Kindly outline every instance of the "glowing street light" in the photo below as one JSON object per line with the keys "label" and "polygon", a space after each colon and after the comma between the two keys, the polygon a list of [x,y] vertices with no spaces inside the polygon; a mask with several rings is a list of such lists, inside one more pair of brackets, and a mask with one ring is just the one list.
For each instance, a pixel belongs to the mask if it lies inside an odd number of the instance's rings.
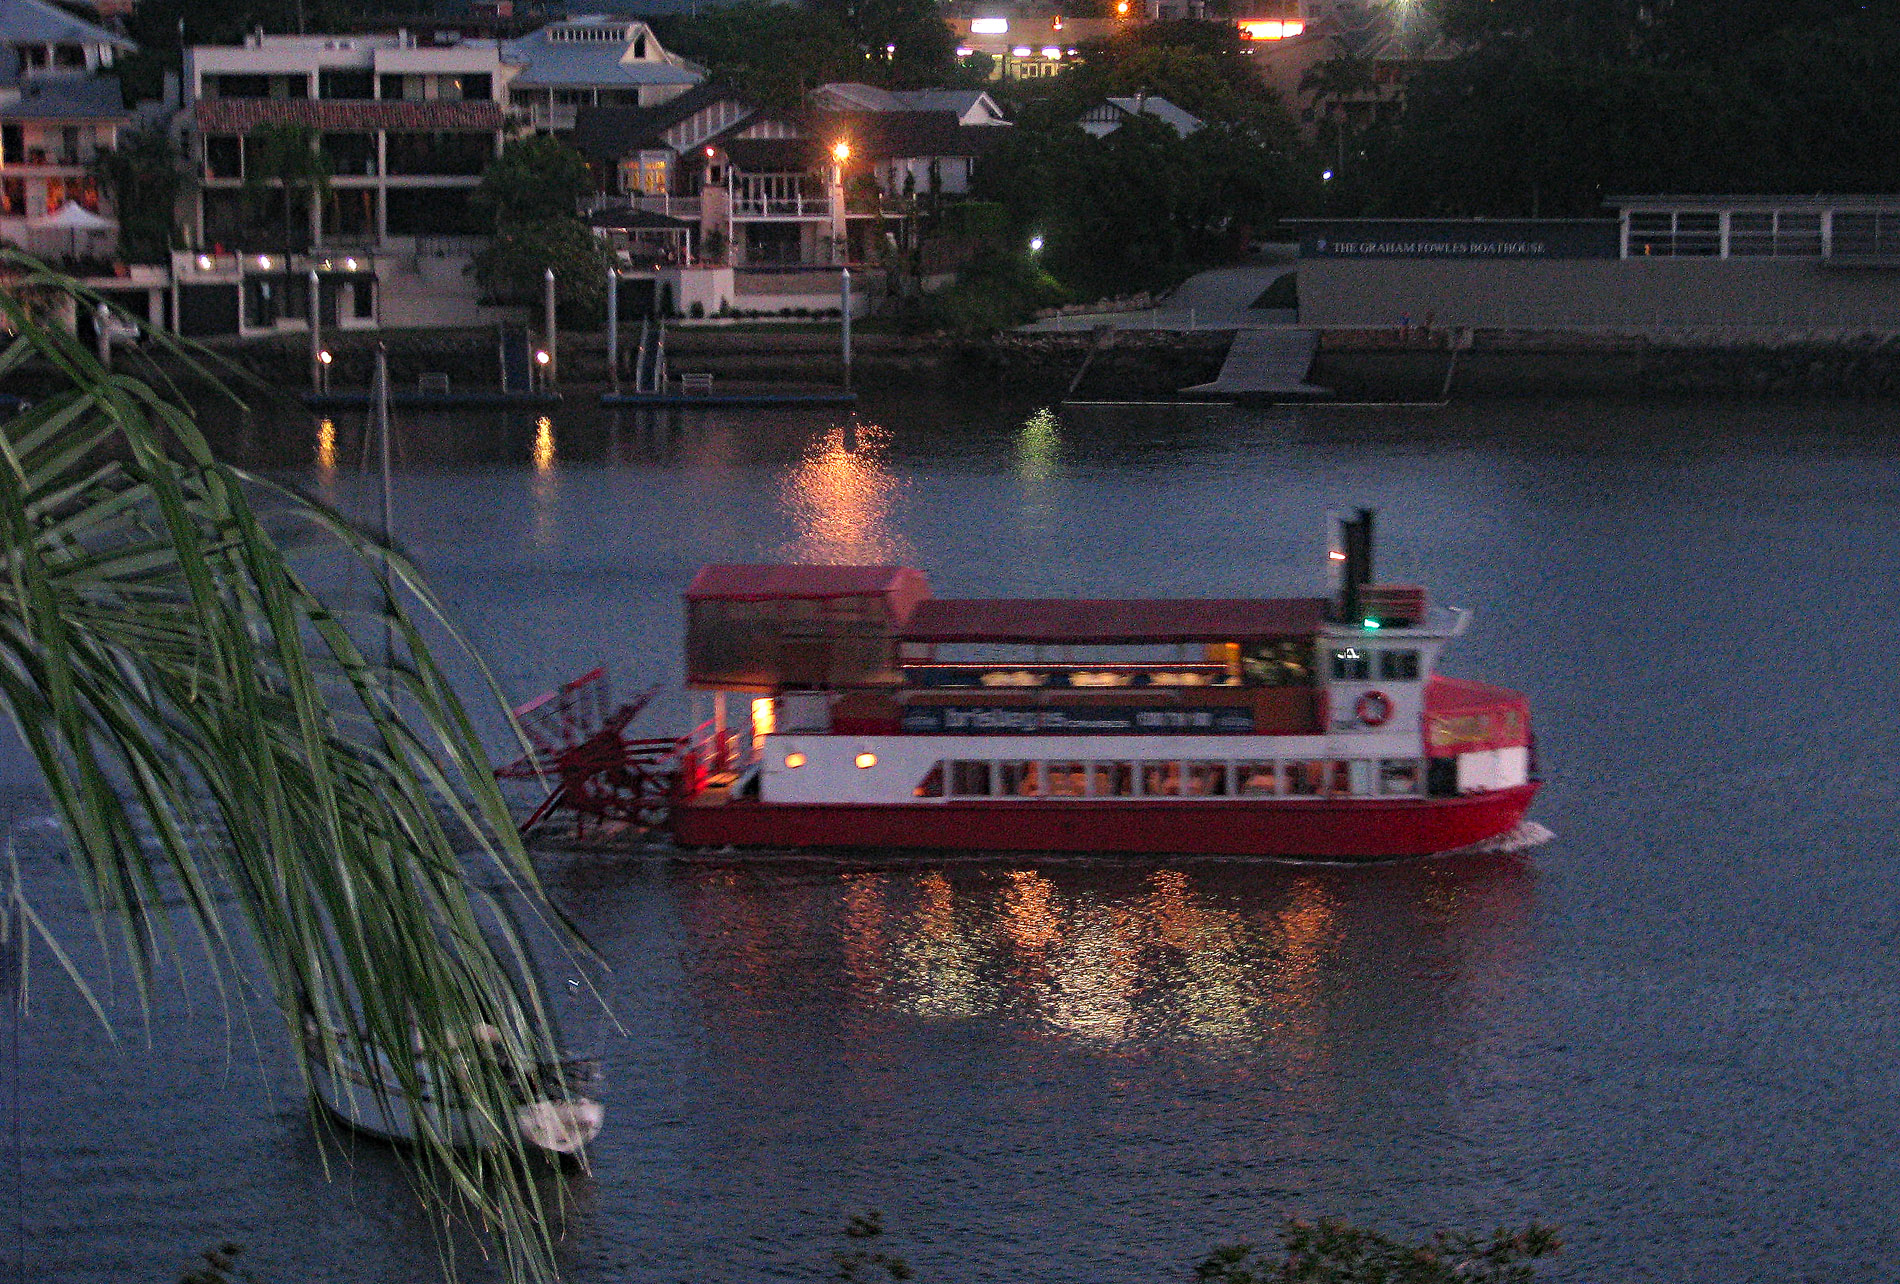
{"label": "glowing street light", "polygon": [[535,351],[535,361],[540,365],[544,367],[548,365],[551,359],[549,352],[544,349]]}
{"label": "glowing street light", "polygon": [[851,154],[851,148],[847,141],[841,140],[833,145],[831,153],[835,161],[841,165],[848,161]]}
{"label": "glowing street light", "polygon": [[1334,171],[1329,168],[1322,171],[1321,177],[1323,181],[1330,181],[1334,176]]}
{"label": "glowing street light", "polygon": [[333,360],[333,356],[328,350],[323,350],[318,353],[318,358],[319,363],[326,367],[332,364]]}
{"label": "glowing street light", "polygon": [[1044,238],[1039,234],[1035,234],[1030,238],[1029,247],[1032,254],[1038,254],[1042,251],[1044,244]]}

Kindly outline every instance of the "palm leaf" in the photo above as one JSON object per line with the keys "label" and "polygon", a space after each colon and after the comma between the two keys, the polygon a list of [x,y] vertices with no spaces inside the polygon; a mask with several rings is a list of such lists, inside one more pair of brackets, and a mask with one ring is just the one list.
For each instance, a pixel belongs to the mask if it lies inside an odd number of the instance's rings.
{"label": "palm leaf", "polygon": [[[503,1063],[545,1057],[557,1040],[518,911],[556,925],[496,787],[472,723],[422,633],[462,646],[415,567],[329,510],[217,461],[173,387],[104,368],[75,338],[37,316],[33,300],[70,293],[90,307],[97,299],[19,255],[0,257],[17,286],[0,291],[0,321],[15,336],[0,353],[0,374],[34,363],[54,371],[61,388],[0,428],[0,699],[41,768],[94,919],[130,961],[143,998],[157,963],[181,948],[166,897],[213,962],[220,987],[233,973],[254,977],[278,1004],[305,1079],[335,1074],[344,1042],[418,1053],[389,1058],[403,1099],[414,1107],[433,1091],[453,1091],[493,1124],[501,1144],[489,1151],[459,1150],[428,1134],[412,1152],[418,1190],[444,1226],[459,1217],[495,1235],[512,1278],[554,1279],[552,1212],[543,1202],[538,1164],[512,1127],[513,1099]],[[300,525],[303,545],[385,565],[393,590],[371,606],[328,602],[264,523]],[[501,1032],[496,1056],[470,1054],[475,1026]],[[171,357],[208,374],[193,353],[166,337]],[[394,643],[386,660],[358,642],[387,635]],[[45,925],[24,906],[22,918],[44,937]]]}

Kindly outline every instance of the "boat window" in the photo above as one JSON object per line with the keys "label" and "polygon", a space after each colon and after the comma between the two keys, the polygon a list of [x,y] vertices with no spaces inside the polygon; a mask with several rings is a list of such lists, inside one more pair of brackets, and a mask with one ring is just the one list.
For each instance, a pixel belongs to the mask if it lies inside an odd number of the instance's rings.
{"label": "boat window", "polygon": [[1371,671],[1370,653],[1356,648],[1346,648],[1332,652],[1332,677],[1336,680],[1368,680]]}
{"label": "boat window", "polygon": [[1224,796],[1228,794],[1227,767],[1226,762],[1192,762],[1187,765],[1186,779],[1187,793],[1191,796]]}
{"label": "boat window", "polygon": [[942,761],[933,764],[914,790],[914,796],[921,798],[931,798],[942,797],[944,793],[944,767]]}
{"label": "boat window", "polygon": [[992,792],[992,764],[986,761],[956,760],[951,762],[951,793],[958,796],[989,796]]}
{"label": "boat window", "polygon": [[1336,795],[1367,796],[1372,794],[1374,782],[1373,764],[1371,760],[1344,760],[1333,763],[1332,793]]}
{"label": "boat window", "polygon": [[1085,765],[1081,762],[1049,762],[1047,766],[1048,791],[1051,796],[1074,797],[1084,796],[1086,792],[1087,775]]}
{"label": "boat window", "polygon": [[1405,681],[1416,680],[1419,675],[1419,651],[1406,649],[1402,650],[1384,650],[1379,653],[1379,676],[1382,681]]}
{"label": "boat window", "polygon": [[1240,650],[1239,665],[1244,683],[1255,686],[1305,686],[1311,683],[1313,664],[1311,641],[1295,639],[1280,639],[1249,643]]}
{"label": "boat window", "polygon": [[1235,777],[1236,793],[1246,795],[1270,795],[1276,792],[1277,777],[1276,764],[1272,762],[1240,762],[1235,765]]}
{"label": "boat window", "polygon": [[1117,762],[1098,762],[1093,764],[1091,793],[1096,796],[1129,796],[1133,794],[1133,763],[1125,761]]}
{"label": "boat window", "polygon": [[1288,762],[1283,765],[1285,793],[1295,796],[1316,796],[1323,792],[1326,764],[1322,761],[1303,760]]}
{"label": "boat window", "polygon": [[1018,761],[1005,761],[998,764],[998,792],[1000,796],[1032,797],[1040,794],[1040,764],[1036,762]]}
{"label": "boat window", "polygon": [[1379,763],[1379,793],[1386,795],[1416,795],[1419,785],[1419,765],[1417,759],[1382,759]]}
{"label": "boat window", "polygon": [[1427,795],[1433,797],[1450,797],[1458,794],[1457,779],[1457,760],[1449,757],[1428,758],[1426,775]]}
{"label": "boat window", "polygon": [[1143,795],[1158,796],[1178,795],[1181,791],[1181,780],[1180,763],[1175,761],[1148,761],[1142,763],[1142,791]]}

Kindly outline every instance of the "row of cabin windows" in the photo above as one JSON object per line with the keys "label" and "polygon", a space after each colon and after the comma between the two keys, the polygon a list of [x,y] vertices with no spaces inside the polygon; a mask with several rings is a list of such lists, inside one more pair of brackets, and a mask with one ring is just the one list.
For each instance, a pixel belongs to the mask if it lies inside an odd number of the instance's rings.
{"label": "row of cabin windows", "polygon": [[1411,649],[1386,649],[1376,650],[1360,647],[1349,647],[1333,651],[1332,659],[1332,676],[1334,680],[1371,681],[1375,671],[1379,681],[1414,681],[1420,677],[1420,653]]}
{"label": "row of cabin windows", "polygon": [[1420,759],[1400,758],[1328,760],[1123,760],[1119,761],[951,760],[935,762],[913,791],[916,797],[1106,797],[1353,797],[1417,795],[1423,779]]}

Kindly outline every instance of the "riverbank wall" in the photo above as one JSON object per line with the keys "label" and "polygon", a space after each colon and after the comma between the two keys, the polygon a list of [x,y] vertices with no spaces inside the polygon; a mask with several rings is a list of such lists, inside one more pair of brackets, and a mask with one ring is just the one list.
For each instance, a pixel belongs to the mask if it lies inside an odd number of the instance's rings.
{"label": "riverbank wall", "polygon": [[[1638,334],[1542,330],[1411,330],[1324,330],[1310,379],[1344,401],[1435,401],[1507,397],[1900,397],[1900,333],[1678,331]],[[1232,340],[1231,330],[1012,333],[981,341],[874,333],[854,335],[852,383],[865,391],[936,388],[1086,400],[1161,400],[1217,376]],[[668,364],[673,373],[708,373],[718,381],[837,385],[844,377],[838,337],[834,332],[675,329],[667,333]],[[498,353],[492,330],[384,332],[394,386],[412,388],[423,373],[447,374],[455,388],[493,387],[498,381]],[[292,340],[215,345],[240,368],[277,387],[298,391],[308,385],[308,349]],[[563,333],[558,352],[562,384],[605,384],[608,378],[604,335]],[[335,388],[368,386],[376,337],[348,335],[334,341],[331,381]]]}

